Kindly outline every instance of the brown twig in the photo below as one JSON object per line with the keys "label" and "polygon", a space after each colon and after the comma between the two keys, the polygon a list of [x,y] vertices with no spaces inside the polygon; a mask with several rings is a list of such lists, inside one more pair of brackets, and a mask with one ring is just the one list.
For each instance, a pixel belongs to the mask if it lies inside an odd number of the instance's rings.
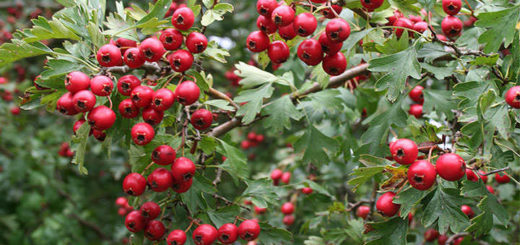
{"label": "brown twig", "polygon": [[231,201],[226,198],[215,193],[215,194],[211,195],[216,199],[218,199],[224,202],[226,206],[227,205],[236,205],[240,207],[249,211],[251,211],[251,208],[250,208],[246,206],[241,204],[235,203]]}
{"label": "brown twig", "polygon": [[446,240],[446,244],[451,245],[449,244],[453,244],[453,243],[457,238],[469,235],[469,233],[467,232],[460,232],[462,233],[458,233],[451,236]]}
{"label": "brown twig", "polygon": [[221,92],[213,88],[209,88],[209,89],[208,93],[214,97],[228,101],[237,111],[239,108],[239,106],[230,98],[224,93]]}

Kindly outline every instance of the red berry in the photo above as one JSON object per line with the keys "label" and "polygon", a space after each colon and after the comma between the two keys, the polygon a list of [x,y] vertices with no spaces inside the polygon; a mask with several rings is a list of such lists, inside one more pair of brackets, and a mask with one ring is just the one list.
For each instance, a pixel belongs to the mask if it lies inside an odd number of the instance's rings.
{"label": "red berry", "polygon": [[257,3],[256,8],[257,6],[257,12],[261,15],[266,16],[270,16],[273,10],[278,6],[278,2],[275,0],[258,0]]}
{"label": "red berry", "polygon": [[190,105],[196,102],[199,98],[200,94],[200,90],[196,83],[192,81],[184,81],[176,87],[175,92],[176,99],[182,104],[186,106],[186,105]]}
{"label": "red berry", "polygon": [[267,34],[271,34],[277,31],[278,27],[272,22],[271,18],[261,15],[257,18],[257,20],[256,24],[258,29]]}
{"label": "red berry", "polygon": [[209,245],[213,243],[217,238],[218,233],[216,228],[211,225],[207,224],[203,224],[199,226],[193,231],[193,232],[192,236],[193,240],[196,245]]}
{"label": "red berry", "polygon": [[176,50],[181,47],[184,38],[181,32],[177,30],[172,28],[168,28],[168,29],[162,31],[160,36],[159,39],[162,43],[165,49],[170,50]]}
{"label": "red berry", "polygon": [[520,86],[513,86],[506,92],[505,96],[505,100],[507,103],[509,105],[514,108],[520,108]]}
{"label": "red berry", "polygon": [[294,23],[289,24],[289,25],[281,27],[278,28],[278,32],[281,37],[286,40],[291,40],[297,36],[297,34],[294,28]]}
{"label": "red berry", "polygon": [[189,159],[185,157],[178,157],[174,162],[171,167],[171,170],[174,180],[178,182],[180,181],[185,182],[190,180],[195,174],[196,167],[194,163]]}
{"label": "red berry", "polygon": [[283,172],[282,171],[278,169],[274,169],[271,173],[271,175],[270,176],[273,181],[277,181],[280,180],[283,174]]}
{"label": "red berry", "polygon": [[308,65],[314,66],[318,64],[322,61],[323,57],[323,54],[322,49],[320,44],[317,40],[313,39],[307,39],[300,43],[297,52],[298,57],[305,63]]}
{"label": "red berry", "polygon": [[317,26],[317,21],[313,14],[308,12],[305,12],[298,15],[294,18],[293,26],[295,30],[295,31],[298,35],[303,37],[311,35],[316,30]]}
{"label": "red berry", "polygon": [[145,61],[144,57],[139,48],[131,48],[127,50],[126,50],[124,54],[124,61],[127,66],[133,69],[141,67],[145,62]]}
{"label": "red berry", "polygon": [[152,153],[151,158],[154,163],[161,165],[168,165],[174,163],[176,156],[176,152],[171,146],[165,145],[161,145],[157,147],[156,147]]}
{"label": "red berry", "polygon": [[11,114],[14,115],[19,115],[21,111],[20,108],[21,107],[16,106],[14,108],[13,106],[10,110]]}
{"label": "red berry", "polygon": [[187,239],[186,233],[182,230],[174,230],[170,232],[166,239],[168,245],[184,245]]}
{"label": "red berry", "polygon": [[211,126],[212,122],[213,116],[211,112],[205,109],[197,109],[191,116],[191,123],[196,129],[200,130],[204,130]]}
{"label": "red berry", "polygon": [[127,198],[123,197],[118,197],[115,202],[116,205],[123,207],[127,205],[128,203],[128,202]]}
{"label": "red berry", "polygon": [[155,220],[151,220],[153,221],[149,221],[145,228],[144,233],[145,237],[152,241],[156,241],[161,239],[164,235],[166,230],[164,225],[161,221]]}
{"label": "red berry", "polygon": [[428,25],[427,22],[421,21],[414,23],[413,27],[411,28],[414,30],[420,33],[422,33],[428,29]]}
{"label": "red berry", "polygon": [[245,150],[249,149],[252,145],[250,141],[245,140],[241,142],[241,148]]}
{"label": "red berry", "polygon": [[291,226],[294,223],[295,219],[294,215],[285,215],[283,219],[282,218],[282,222],[287,226]]}
{"label": "red berry", "polygon": [[95,140],[101,141],[101,142],[105,140],[106,136],[106,133],[103,131],[95,129],[92,129],[92,135],[97,139]]}
{"label": "red berry", "polygon": [[255,240],[258,236],[260,232],[260,227],[258,223],[252,220],[245,220],[239,225],[238,230],[238,234],[243,240],[250,241]]}
{"label": "red berry", "polygon": [[499,184],[508,183],[510,182],[510,177],[506,174],[496,173],[495,175],[495,179]]}
{"label": "red berry", "polygon": [[0,84],[7,84],[8,82],[7,78],[3,77],[0,77]]}
{"label": "red berry", "polygon": [[313,193],[313,189],[309,187],[305,187],[301,189],[302,193],[308,195]]}
{"label": "red berry", "polygon": [[485,184],[486,182],[487,184],[488,178],[488,177],[484,171],[480,170],[478,172],[479,176]]}
{"label": "red berry", "polygon": [[270,59],[273,63],[282,63],[286,61],[289,57],[290,56],[290,52],[289,48],[285,42],[281,41],[275,41],[271,43],[270,42],[268,49],[268,55]]}
{"label": "red berry", "polygon": [[376,203],[376,208],[382,215],[390,217],[395,215],[398,211],[401,205],[393,203],[393,200],[396,194],[393,192],[387,192],[382,195],[379,198]]}
{"label": "red berry", "polygon": [[322,66],[325,72],[330,75],[332,76],[336,76],[342,73],[346,70],[347,64],[347,62],[345,57],[342,52],[338,52],[332,55],[328,55],[323,59]]}
{"label": "red berry", "polygon": [[395,21],[394,26],[400,27],[404,27],[402,28],[396,28],[394,30],[397,37],[401,37],[402,33],[406,30],[403,28],[412,29],[413,29],[413,22],[407,18],[403,17],[402,17],[400,18],[399,18]]}
{"label": "red berry", "polygon": [[181,181],[183,180],[178,181],[174,179],[174,184],[173,182],[172,188],[175,192],[179,193],[183,193],[189,190],[193,182],[193,178],[192,178],[188,181]]}
{"label": "red berry", "polygon": [[89,123],[93,129],[101,130],[105,130],[111,127],[114,123],[116,119],[116,114],[109,108],[103,105],[95,107],[95,108],[89,113],[87,118]]}
{"label": "red berry", "polygon": [[461,9],[462,5],[462,4],[461,0],[442,0],[442,6],[445,13],[452,16],[457,15]]}
{"label": "red berry", "polygon": [[327,36],[331,41],[336,42],[342,42],[348,38],[350,34],[350,26],[348,22],[342,19],[338,18],[334,19],[333,19],[327,23],[325,31]]}
{"label": "red berry", "polygon": [[73,96],[71,92],[68,92],[64,94],[57,100],[57,104],[56,109],[61,113],[67,115],[74,115],[78,113],[75,108],[73,101]]}
{"label": "red berry", "polygon": [[168,56],[168,60],[172,69],[177,72],[183,72],[191,68],[192,64],[193,64],[194,58],[192,54],[185,50],[181,49],[176,51]]}
{"label": "red berry", "polygon": [[437,34],[437,38],[440,40],[445,42],[448,41],[447,37],[441,34]]}
{"label": "red berry", "polygon": [[334,42],[330,40],[327,36],[325,32],[322,32],[322,34],[320,34],[318,41],[320,43],[322,50],[324,53],[329,55],[331,54],[335,54],[341,51],[343,44],[342,42]]}
{"label": "red berry", "polygon": [[399,139],[392,143],[391,143],[390,147],[390,151],[395,161],[401,164],[406,165],[412,164],[417,159],[418,153],[418,148],[414,141],[407,139],[402,138],[404,139]]}
{"label": "red berry", "polygon": [[291,173],[289,172],[284,172],[281,177],[281,179],[282,183],[287,184],[289,184],[291,177]]}
{"label": "red berry", "polygon": [[489,192],[493,194],[495,194],[495,191],[492,186],[487,185],[486,187]]}
{"label": "red berry", "polygon": [[461,20],[456,17],[452,16],[447,16],[442,20],[441,25],[441,27],[443,32],[447,37],[451,38],[459,36],[462,30],[463,24]]}
{"label": "red berry", "polygon": [[238,229],[235,224],[227,223],[221,226],[218,230],[218,239],[221,243],[226,244],[231,244],[235,242],[237,240],[238,236]]}
{"label": "red berry", "polygon": [[287,202],[283,204],[281,208],[281,212],[286,215],[292,214],[294,211],[294,206],[291,202]]}
{"label": "red berry", "polygon": [[151,107],[155,109],[155,110],[164,111],[169,109],[173,104],[175,100],[175,96],[174,92],[167,88],[162,88],[154,92],[154,95],[153,95]]}
{"label": "red berry", "polygon": [[135,173],[130,173],[124,178],[123,183],[123,188],[124,192],[130,195],[135,196],[139,196],[144,193],[144,192],[146,188],[146,180],[141,174]]}
{"label": "red berry", "polygon": [[173,179],[172,174],[171,172],[164,168],[157,168],[148,176],[147,180],[148,184],[153,191],[158,192],[163,192],[173,185]]}
{"label": "red berry", "polygon": [[134,118],[138,116],[139,112],[139,108],[136,106],[134,104],[131,99],[128,98],[121,101],[118,107],[120,113],[123,118]]}
{"label": "red berry", "polygon": [[269,38],[264,32],[260,31],[254,31],[248,35],[246,42],[247,46],[248,49],[253,52],[261,52],[267,49],[269,45]]}
{"label": "red berry", "polygon": [[110,95],[113,89],[113,83],[111,79],[109,77],[101,75],[98,75],[91,79],[90,84],[91,90],[93,94],[100,96],[106,96]]}
{"label": "red berry", "polygon": [[157,203],[150,201],[143,203],[142,207],[141,205],[140,211],[142,215],[143,216],[149,220],[152,220],[158,217],[161,211],[161,210],[160,206]]}
{"label": "red berry", "polygon": [[423,91],[424,87],[417,85],[409,92],[409,96],[412,101],[422,104],[424,102]]}
{"label": "red berry", "polygon": [[65,87],[69,92],[74,93],[79,92],[79,91],[88,89],[90,85],[90,79],[87,75],[83,73],[78,71],[75,71],[68,74],[65,79]]}
{"label": "red berry", "polygon": [[193,26],[195,17],[193,12],[190,8],[186,7],[181,7],[176,10],[173,14],[172,19],[172,23],[177,29],[182,30],[187,30],[191,28]]}
{"label": "red berry", "polygon": [[438,238],[437,243],[438,241],[438,245],[445,245],[445,244],[449,237],[445,235],[440,235]]}
{"label": "red berry", "polygon": [[162,120],[164,115],[164,112],[162,111],[156,110],[151,107],[148,107],[144,109],[142,113],[142,117],[145,122],[151,125],[155,125],[159,124]]}
{"label": "red berry", "polygon": [[132,75],[127,75],[120,77],[117,84],[118,92],[123,95],[130,96],[131,93],[133,89],[141,84],[141,82],[136,76]]}
{"label": "red berry", "polygon": [[427,190],[435,183],[437,174],[435,168],[429,161],[425,160],[418,160],[411,165],[408,170],[407,177],[408,175],[408,180],[412,187],[419,190]]}
{"label": "red berry", "polygon": [[439,176],[446,180],[451,181],[456,181],[462,178],[465,174],[466,166],[463,158],[456,154],[452,153],[447,153],[442,155],[437,159],[436,164],[436,169]]}
{"label": "red berry", "polygon": [[421,118],[422,116],[422,112],[423,106],[420,104],[413,104],[410,106],[409,113],[409,114],[415,116],[417,118]]}
{"label": "red berry", "polygon": [[435,240],[439,237],[439,232],[437,230],[433,229],[429,229],[424,233],[424,237],[426,241],[431,242]]}
{"label": "red berry", "polygon": [[132,138],[135,144],[140,145],[145,145],[147,144],[154,138],[155,134],[153,127],[146,123],[137,123],[132,127],[131,132]]}
{"label": "red berry", "polygon": [[146,61],[153,62],[160,60],[163,55],[166,51],[163,45],[158,39],[154,38],[147,38],[140,44],[139,49],[142,55]]}
{"label": "red berry", "polygon": [[361,205],[363,206],[359,206],[356,211],[356,216],[363,218],[361,219],[366,219],[368,215],[370,212],[370,207],[365,205]]}
{"label": "red berry", "polygon": [[137,43],[136,41],[124,38],[118,38],[115,43],[116,46],[121,49],[122,52],[124,52],[128,49],[137,47]]}
{"label": "red berry", "polygon": [[462,205],[461,207],[461,211],[467,216],[471,219],[474,215],[474,210],[473,212],[472,208],[467,205]]}
{"label": "red berry", "polygon": [[84,119],[80,119],[74,123],[73,128],[73,133],[76,134],[77,130],[79,130],[82,125],[86,122]]}
{"label": "red berry", "polygon": [[135,87],[132,91],[130,95],[132,101],[136,106],[141,108],[149,106],[151,104],[154,93],[153,89],[149,87],[142,85]]}
{"label": "red berry", "polygon": [[106,44],[99,49],[97,53],[97,58],[98,62],[101,66],[108,67],[117,66],[122,65],[123,62],[122,57],[121,50],[116,46],[112,44]]}
{"label": "red berry", "polygon": [[208,42],[208,41],[205,35],[201,33],[197,32],[191,32],[187,37],[186,42],[186,46],[191,53],[201,53],[206,49]]}
{"label": "red berry", "polygon": [[265,207],[263,208],[256,206],[254,208],[256,214],[264,214],[267,210],[267,208]]}
{"label": "red berry", "polygon": [[360,0],[361,4],[365,8],[370,12],[378,8],[383,4],[384,0]]}
{"label": "red berry", "polygon": [[139,211],[132,211],[126,215],[125,220],[125,225],[129,231],[135,233],[140,231],[144,229],[146,224],[145,223],[145,219],[141,214]]}
{"label": "red berry", "polygon": [[331,8],[326,8],[322,10],[322,13],[324,17],[328,19],[332,19],[338,17],[339,15],[342,11],[342,7],[334,4],[335,5],[331,5]]}
{"label": "red berry", "polygon": [[466,178],[471,181],[476,182],[478,182],[478,178],[476,174],[471,170],[472,169],[466,168],[465,172],[466,174]]}

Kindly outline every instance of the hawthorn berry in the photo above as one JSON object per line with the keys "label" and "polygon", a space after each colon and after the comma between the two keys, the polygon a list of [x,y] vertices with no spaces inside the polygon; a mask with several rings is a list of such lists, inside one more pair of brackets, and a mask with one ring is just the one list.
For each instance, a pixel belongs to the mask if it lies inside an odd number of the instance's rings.
{"label": "hawthorn berry", "polygon": [[289,184],[291,177],[291,173],[289,172],[284,172],[281,177],[281,179],[282,183],[287,184]]}
{"label": "hawthorn berry", "polygon": [[271,16],[272,11],[278,6],[278,2],[275,0],[258,0],[256,5],[257,11],[260,15],[267,16]]}
{"label": "hawthorn berry", "polygon": [[393,200],[396,194],[393,192],[387,192],[385,193],[379,197],[376,203],[376,208],[382,215],[390,217],[395,215],[398,211],[401,205],[393,203]]}
{"label": "hawthorn berry", "polygon": [[271,43],[270,42],[268,49],[268,55],[270,59],[273,63],[282,63],[286,61],[289,57],[290,56],[290,52],[289,48],[285,42],[283,41],[275,41]]}
{"label": "hawthorn berry", "polygon": [[418,148],[415,142],[409,139],[403,138],[404,139],[399,139],[392,143],[391,143],[390,147],[390,151],[394,160],[400,164],[407,165],[412,164],[417,159],[418,153]]}
{"label": "hawthorn berry", "polygon": [[144,234],[146,238],[152,241],[156,241],[161,239],[164,235],[166,230],[164,224],[160,221],[156,220],[152,220],[147,223],[147,224],[144,231]]}
{"label": "hawthorn berry", "polygon": [[208,42],[208,41],[205,35],[199,32],[191,32],[187,37],[186,42],[186,46],[191,53],[201,53],[206,49]]}
{"label": "hawthorn berry", "polygon": [[167,50],[176,50],[180,48],[183,42],[184,38],[181,32],[177,30],[172,28],[168,28],[168,29],[162,31],[160,36],[159,39],[162,43],[164,48]]}
{"label": "hawthorn berry", "polygon": [[137,123],[132,127],[131,131],[131,135],[133,140],[135,144],[140,145],[145,145],[147,144],[154,138],[155,134],[153,127],[146,123]]}
{"label": "hawthorn berry", "polygon": [[174,179],[176,181],[180,181],[185,182],[191,179],[195,174],[196,167],[194,163],[189,159],[185,157],[178,157],[174,162],[171,167],[171,171]]}
{"label": "hawthorn berry", "polygon": [[495,176],[495,180],[498,181],[496,182],[500,184],[509,183],[510,181],[510,177],[506,174],[496,173]]}
{"label": "hawthorn berry", "polygon": [[370,12],[378,8],[383,4],[384,0],[360,0],[362,6],[368,10]]}
{"label": "hawthorn berry", "polygon": [[235,242],[237,240],[238,236],[238,230],[237,226],[231,223],[226,223],[221,226],[218,230],[218,239],[221,243],[226,244],[231,244]]}
{"label": "hawthorn berry", "polygon": [[209,245],[213,243],[217,238],[218,232],[216,228],[211,225],[207,224],[203,224],[199,226],[193,231],[192,236],[193,240],[196,245]]}
{"label": "hawthorn berry", "polygon": [[309,187],[303,187],[301,190],[302,193],[308,195],[313,193],[313,189]]}
{"label": "hawthorn berry", "polygon": [[421,21],[414,23],[413,27],[411,28],[414,30],[420,33],[422,33],[428,29],[428,25],[427,22]]}
{"label": "hawthorn berry", "polygon": [[124,61],[127,66],[133,69],[141,67],[145,62],[145,61],[144,57],[139,48],[131,48],[127,50],[126,50],[124,54]]}
{"label": "hawthorn berry", "polygon": [[293,213],[295,208],[294,207],[293,203],[289,202],[284,203],[281,207],[281,212],[284,214],[288,215]]}
{"label": "hawthorn berry", "polygon": [[327,23],[325,31],[327,36],[331,41],[336,42],[342,42],[348,38],[350,34],[350,26],[348,22],[344,20],[339,18],[334,18],[336,19],[333,19]]}
{"label": "hawthorn berry", "polygon": [[421,104],[412,104],[411,106],[410,104],[409,114],[412,115],[417,118],[421,118],[422,117],[422,113],[423,107]]}
{"label": "hawthorn berry", "polygon": [[322,61],[323,57],[323,53],[322,48],[320,44],[317,40],[313,39],[307,39],[300,43],[297,52],[298,57],[306,64],[312,66],[314,66],[318,64]]}
{"label": "hawthorn berry", "polygon": [[422,104],[424,101],[423,93],[424,87],[417,85],[409,92],[409,98],[415,102]]}
{"label": "hawthorn berry", "polygon": [[14,115],[19,115],[21,111],[20,108],[21,107],[16,106],[14,108],[13,106],[10,110],[11,114]]}
{"label": "hawthorn berry", "polygon": [[440,235],[437,240],[438,244],[439,245],[445,245],[446,241],[450,238],[448,236],[444,235]]}
{"label": "hawthorn berry", "polygon": [[110,67],[122,65],[123,61],[121,51],[116,45],[110,44],[106,44],[99,49],[96,56],[99,64],[104,67]]}
{"label": "hawthorn berry", "polygon": [[429,242],[431,242],[435,240],[439,237],[439,232],[437,230],[433,229],[428,229],[424,234],[424,239]]}
{"label": "hawthorn berry", "polygon": [[161,145],[157,147],[156,147],[152,153],[151,156],[152,161],[157,164],[162,165],[166,165],[173,164],[175,160],[176,156],[176,152],[171,146],[167,145]]}
{"label": "hawthorn berry", "polygon": [[267,207],[262,207],[264,208],[256,206],[254,208],[255,213],[258,214],[263,214],[267,211]]}
{"label": "hawthorn berry", "polygon": [[115,41],[115,45],[119,48],[120,48],[122,52],[124,52],[129,49],[137,47],[137,43],[136,41],[124,38],[119,38]]}
{"label": "hawthorn berry", "polygon": [[272,22],[271,18],[261,15],[257,18],[257,20],[256,25],[259,30],[267,34],[271,34],[277,31],[278,27]]}
{"label": "hawthorn berry", "polygon": [[132,101],[137,107],[142,108],[149,106],[151,104],[154,93],[153,89],[147,86],[141,85],[139,85],[133,89],[130,95]]}
{"label": "hawthorn berry", "polygon": [[290,226],[294,223],[295,219],[295,216],[293,215],[285,215],[282,220],[282,221],[286,226]]}
{"label": "hawthorn berry", "polygon": [[57,100],[56,109],[61,113],[67,115],[74,115],[78,113],[75,108],[73,100],[73,96],[71,92],[68,92],[64,94]]}
{"label": "hawthorn berry", "polygon": [[295,12],[292,7],[285,5],[280,5],[273,10],[271,14],[271,18],[274,23],[278,26],[285,26],[290,24],[294,21],[295,17]]}
{"label": "hawthorn berry", "polygon": [[470,206],[466,205],[462,205],[461,207],[461,211],[467,216],[471,219],[474,215],[474,212]]}
{"label": "hawthorn berry", "polygon": [[118,92],[123,95],[128,96],[130,96],[133,89],[141,84],[141,82],[136,76],[132,75],[127,75],[120,77],[117,84]]}
{"label": "hawthorn berry", "polygon": [[274,169],[271,173],[271,175],[270,176],[273,181],[276,186],[282,177],[283,173],[280,169],[279,169]]}
{"label": "hawthorn berry", "polygon": [[179,180],[179,181],[174,179],[174,184],[173,182],[172,188],[175,192],[179,193],[183,193],[189,190],[190,189],[193,182],[193,178],[192,178],[187,181],[185,181]]}
{"label": "hawthorn berry", "polygon": [[128,199],[124,197],[118,197],[115,202],[116,205],[123,207],[128,204]]}
{"label": "hawthorn berry", "polygon": [[164,168],[157,168],[148,176],[147,180],[148,184],[153,191],[158,192],[163,192],[173,185],[173,177],[171,173],[171,172]]}
{"label": "hawthorn berry", "polygon": [[495,194],[495,191],[492,186],[487,185],[486,188],[490,193]]}
{"label": "hawthorn berry", "polygon": [[146,224],[145,222],[145,218],[143,217],[139,211],[134,210],[127,214],[125,218],[125,225],[129,231],[135,233],[140,231],[144,229]]}
{"label": "hawthorn berry", "polygon": [[120,113],[123,118],[134,118],[138,116],[139,112],[139,107],[138,107],[133,103],[131,99],[128,98],[121,101],[118,107]]}
{"label": "hawthorn berry", "polygon": [[182,30],[184,31],[189,29],[193,26],[195,18],[193,11],[190,8],[186,7],[181,7],[176,10],[173,14],[172,19],[172,25],[176,27],[177,29]]}
{"label": "hawthorn berry", "polygon": [[461,9],[462,5],[462,4],[461,0],[442,0],[442,7],[445,13],[452,16],[457,15]]}
{"label": "hawthorn berry", "polygon": [[141,174],[137,173],[130,173],[124,178],[123,183],[123,188],[124,192],[130,195],[135,196],[139,196],[144,193],[144,192],[146,188],[146,180]]}
{"label": "hawthorn berry", "polygon": [[175,92],[176,99],[183,105],[190,105],[196,102],[199,98],[200,94],[200,90],[196,83],[188,80],[183,82],[176,87]]}
{"label": "hawthorn berry", "polygon": [[418,160],[411,165],[408,170],[407,176],[408,180],[412,187],[419,190],[426,190],[430,188],[435,182],[437,174],[435,168],[429,161],[425,160]]}
{"label": "hawthorn berry", "polygon": [[116,114],[109,108],[103,105],[101,105],[96,107],[90,111],[87,117],[87,120],[89,124],[94,129],[101,130],[105,130],[111,128],[114,123],[116,119]]}
{"label": "hawthorn berry", "polygon": [[153,96],[152,101],[151,107],[156,110],[163,111],[168,110],[173,104],[175,100],[175,96],[174,92],[167,88],[162,88],[156,91],[155,91]]}
{"label": "hawthorn berry", "polygon": [[336,76],[342,73],[346,70],[347,64],[346,58],[345,57],[342,52],[337,52],[337,53],[330,55],[325,56],[323,60],[322,65],[323,68],[326,73],[332,76]]}
{"label": "hawthorn berry", "polygon": [[356,215],[357,217],[361,217],[362,219],[366,219],[368,215],[370,212],[370,207],[365,205],[361,205],[363,206],[359,206],[356,210]]}
{"label": "hawthorn berry", "polygon": [[204,130],[211,126],[213,117],[212,113],[208,110],[204,109],[197,109],[191,116],[191,123],[196,129],[200,130]]}
{"label": "hawthorn berry", "polygon": [[459,36],[462,30],[463,25],[461,20],[454,16],[447,16],[442,20],[441,24],[441,28],[444,35],[450,38],[453,38]]}
{"label": "hawthorn berry", "polygon": [[402,28],[413,29],[413,23],[410,19],[403,17],[399,18],[392,24],[397,27],[402,27],[400,28],[395,28],[394,30],[397,37],[401,37],[401,36],[405,30],[405,29]]}
{"label": "hawthorn berry", "polygon": [[505,100],[507,104],[514,108],[520,108],[520,86],[513,86],[506,92],[505,96]]}
{"label": "hawthorn berry", "polygon": [[97,75],[99,76],[96,76],[90,80],[90,86],[92,93],[98,96],[107,96],[111,94],[113,87],[113,83],[111,79],[109,77],[101,75]]}
{"label": "hawthorn berry", "polygon": [[238,236],[244,240],[249,241],[255,240],[258,236],[260,232],[260,228],[259,223],[253,220],[245,220],[239,225],[238,230]]}
{"label": "hawthorn berry", "polygon": [[161,211],[161,210],[160,206],[156,203],[151,201],[150,201],[143,203],[143,204],[140,209],[141,214],[147,219],[150,220],[152,220],[158,217]]}
{"label": "hawthorn berry", "polygon": [[140,44],[139,49],[143,57],[146,61],[153,62],[160,60],[163,55],[166,51],[162,43],[158,39],[154,38],[147,38]]}
{"label": "hawthorn berry", "polygon": [[260,31],[255,31],[251,33],[247,37],[246,41],[247,47],[250,51],[255,52],[261,52],[267,49],[270,43],[269,38],[264,32]]}
{"label": "hawthorn berry", "polygon": [[325,32],[322,32],[322,34],[320,34],[318,41],[320,44],[323,52],[328,55],[335,54],[339,52],[340,52],[341,48],[342,48],[343,44],[342,42],[334,42],[330,40],[327,36]]}
{"label": "hawthorn berry", "polygon": [[325,18],[330,19],[332,19],[338,17],[340,13],[341,13],[343,8],[341,6],[334,4],[330,6],[331,7],[323,9],[321,12]]}
{"label": "hawthorn berry", "polygon": [[306,12],[305,12],[298,15],[294,18],[293,27],[298,35],[304,37],[311,35],[316,30],[317,26],[317,21],[315,17],[312,13]]}
{"label": "hawthorn berry", "polygon": [[462,178],[465,174],[466,167],[464,159],[458,155],[453,153],[447,153],[442,155],[437,159],[436,164],[436,169],[439,176],[446,180],[451,181],[456,181]]}
{"label": "hawthorn berry", "polygon": [[86,90],[89,88],[90,84],[90,79],[85,73],[77,71],[76,71],[69,73],[66,77],[64,83],[65,83],[65,87],[69,92],[74,93],[78,92],[82,90]]}
{"label": "hawthorn berry", "polygon": [[79,130],[82,125],[86,122],[84,119],[80,119],[76,121],[73,126],[73,133],[76,134],[77,130]]}
{"label": "hawthorn berry", "polygon": [[180,49],[173,53],[168,56],[168,60],[171,67],[174,71],[179,72],[183,72],[191,68],[192,64],[193,64],[194,58],[192,54],[186,50]]}
{"label": "hawthorn berry", "polygon": [[478,182],[478,178],[476,174],[471,169],[467,168],[466,168],[465,172],[466,176],[467,179],[474,182]]}
{"label": "hawthorn berry", "polygon": [[92,134],[96,140],[101,141],[101,142],[105,140],[106,136],[106,133],[104,131],[95,129],[92,129]]}
{"label": "hawthorn berry", "polygon": [[297,35],[296,31],[294,29],[294,23],[289,24],[289,25],[281,27],[278,28],[278,32],[281,37],[286,40],[290,40],[294,39]]}
{"label": "hawthorn berry", "polygon": [[484,183],[487,183],[488,179],[488,176],[484,174],[486,174],[483,170],[479,170],[478,173],[479,177],[481,178]]}
{"label": "hawthorn berry", "polygon": [[155,125],[159,124],[162,120],[164,115],[164,112],[159,110],[156,110],[151,107],[148,107],[144,109],[142,113],[142,117],[145,122],[151,125]]}
{"label": "hawthorn berry", "polygon": [[182,230],[174,230],[170,232],[166,239],[168,245],[184,245],[187,239],[186,233]]}

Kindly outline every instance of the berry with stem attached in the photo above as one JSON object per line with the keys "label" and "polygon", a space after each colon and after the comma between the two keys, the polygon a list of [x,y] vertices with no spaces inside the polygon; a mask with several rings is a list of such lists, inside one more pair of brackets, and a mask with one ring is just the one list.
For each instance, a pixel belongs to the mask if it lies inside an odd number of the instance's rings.
{"label": "berry with stem attached", "polygon": [[437,174],[435,168],[429,161],[425,160],[418,160],[411,165],[408,170],[407,176],[408,180],[412,187],[419,190],[426,190],[430,188],[435,182]]}
{"label": "berry with stem attached", "polygon": [[466,171],[466,167],[464,159],[458,155],[453,153],[445,153],[438,158],[436,162],[436,169],[439,176],[446,180],[451,181],[456,181],[460,179],[465,175]]}

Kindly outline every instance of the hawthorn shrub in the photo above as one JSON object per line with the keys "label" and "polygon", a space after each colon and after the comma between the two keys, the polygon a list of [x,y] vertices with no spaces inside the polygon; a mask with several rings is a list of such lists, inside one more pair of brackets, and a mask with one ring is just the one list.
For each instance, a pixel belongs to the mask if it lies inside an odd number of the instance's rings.
{"label": "hawthorn shrub", "polygon": [[400,2],[379,0],[239,1],[202,0],[141,2],[90,0],[0,3],[2,16],[0,56],[2,108],[0,150],[2,188],[7,194],[1,208],[1,241],[11,244],[53,243],[208,244],[514,244],[519,243],[518,182],[520,150],[516,126],[520,117],[520,87],[516,85],[520,70],[520,2],[486,2],[453,0]]}

